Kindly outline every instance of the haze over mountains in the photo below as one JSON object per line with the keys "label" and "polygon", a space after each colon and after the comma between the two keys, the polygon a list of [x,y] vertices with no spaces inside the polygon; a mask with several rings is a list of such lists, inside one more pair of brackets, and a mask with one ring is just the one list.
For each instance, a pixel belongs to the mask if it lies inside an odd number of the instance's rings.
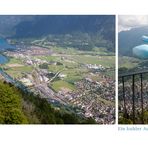
{"label": "haze over mountains", "polygon": [[76,15],[78,16],[67,15],[59,16],[61,15],[54,16],[56,15],[51,15],[47,16],[0,16],[0,35],[6,37],[24,38],[29,37],[38,37],[45,36],[49,34],[71,34],[69,33],[79,32],[91,34],[97,34],[103,37],[104,39],[109,40],[113,43],[114,43],[115,39],[115,17],[113,16],[105,16],[101,15],[100,17],[99,15],[93,16],[89,15],[83,16]]}
{"label": "haze over mountains", "polygon": [[22,21],[26,21],[32,19],[32,17],[30,16],[24,17],[26,16],[20,15],[0,15],[0,36],[5,37],[10,36],[15,34],[14,26],[15,26],[21,22]]}
{"label": "haze over mountains", "polygon": [[123,31],[119,33],[119,44],[118,42],[119,48],[119,55],[129,56],[133,56],[132,50],[133,48],[134,47],[138,45],[145,44],[142,40],[142,36],[144,35],[148,35],[148,26],[143,26],[145,27],[141,27],[130,29],[132,30]]}

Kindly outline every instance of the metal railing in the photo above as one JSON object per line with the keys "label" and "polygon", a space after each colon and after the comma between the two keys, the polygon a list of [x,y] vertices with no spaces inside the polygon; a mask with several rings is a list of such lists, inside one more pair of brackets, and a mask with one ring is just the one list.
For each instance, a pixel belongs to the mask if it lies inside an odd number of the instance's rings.
{"label": "metal railing", "polygon": [[125,117],[127,117],[126,99],[125,88],[125,81],[126,83],[128,78],[128,82],[129,84],[131,80],[132,85],[131,83],[132,87],[131,85],[132,95],[132,118],[133,124],[136,124],[135,117],[135,110],[136,112],[135,103],[136,99],[135,94],[135,77],[139,77],[140,81],[140,98],[141,102],[140,100],[141,107],[140,105],[141,109],[141,123],[144,124],[144,109],[143,104],[144,106],[143,99],[143,78],[144,74],[148,73],[148,69],[147,71],[143,71],[130,73],[122,74],[120,75],[119,73],[119,80],[121,81],[122,85],[122,90],[123,106],[123,112]]}

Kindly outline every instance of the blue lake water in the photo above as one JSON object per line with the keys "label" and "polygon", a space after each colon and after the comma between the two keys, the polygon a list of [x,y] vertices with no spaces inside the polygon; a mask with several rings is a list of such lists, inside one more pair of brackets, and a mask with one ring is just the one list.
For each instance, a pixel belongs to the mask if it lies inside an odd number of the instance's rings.
{"label": "blue lake water", "polygon": [[[2,38],[0,38],[0,51],[1,51],[9,49],[13,49],[11,50],[15,49],[15,46],[10,45],[7,41],[8,40],[6,40]],[[0,54],[0,64],[3,64],[7,62],[8,61],[7,57],[4,56]]]}
{"label": "blue lake water", "polygon": [[0,64],[3,64],[7,62],[8,61],[7,57],[4,56],[0,54]]}
{"label": "blue lake water", "polygon": [[7,41],[8,40],[6,40],[2,38],[0,38],[0,50],[9,49],[15,49],[15,46],[10,45]]}

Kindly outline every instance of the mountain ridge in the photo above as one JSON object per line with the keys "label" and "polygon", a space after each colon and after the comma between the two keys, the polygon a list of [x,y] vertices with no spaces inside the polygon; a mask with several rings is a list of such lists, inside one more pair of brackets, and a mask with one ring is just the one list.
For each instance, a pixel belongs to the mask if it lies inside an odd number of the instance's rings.
{"label": "mountain ridge", "polygon": [[143,39],[142,41],[142,36],[144,35],[148,35],[148,26],[143,26],[145,27],[140,27],[134,28],[130,30],[126,31],[123,31],[119,33],[119,40],[118,38],[119,42],[118,45],[119,45],[118,47],[119,51],[119,55],[126,56],[134,56],[132,52],[132,49],[136,46],[143,44],[144,44]]}
{"label": "mountain ridge", "polygon": [[115,16],[111,15],[112,16],[102,15],[27,15],[25,16],[21,15],[17,15],[11,16],[13,15],[7,16],[2,16],[1,14],[0,18],[1,22],[0,23],[0,34],[1,36],[18,38],[31,37],[35,37],[42,36],[50,34],[63,34],[75,32],[93,33],[94,34],[98,33],[98,34],[103,36],[105,39],[110,40],[113,42],[115,41]]}

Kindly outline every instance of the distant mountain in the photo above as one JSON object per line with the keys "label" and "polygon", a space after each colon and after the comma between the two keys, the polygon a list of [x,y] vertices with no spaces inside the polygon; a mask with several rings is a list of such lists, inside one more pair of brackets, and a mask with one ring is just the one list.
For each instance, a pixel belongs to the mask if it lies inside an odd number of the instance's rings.
{"label": "distant mountain", "polygon": [[143,39],[142,41],[142,36],[144,35],[148,35],[148,26],[146,26],[144,27],[134,28],[130,30],[127,31],[123,31],[119,33],[119,43],[118,41],[119,49],[118,47],[119,51],[119,55],[132,56],[133,56],[132,50],[133,48],[134,47],[138,45],[144,44]]}
{"label": "distant mountain", "polygon": [[115,39],[115,17],[113,16],[93,15],[94,16],[88,15],[84,16],[78,15],[61,15],[63,16],[57,15],[52,15],[48,16],[34,16],[34,19],[30,21],[24,21],[15,26],[15,28],[16,32],[15,37],[34,37],[46,35],[51,34],[62,34],[75,32],[94,33],[99,33],[105,37],[107,39],[114,41]]}
{"label": "distant mountain", "polygon": [[56,35],[78,33],[86,33],[90,36],[96,40],[102,40],[105,44],[104,40],[106,40],[106,46],[112,50],[114,49],[115,43],[115,16],[111,15],[45,15],[31,16],[33,15],[26,16],[28,15],[24,16],[18,15],[20,16],[0,16],[0,36],[8,37],[13,38],[32,38],[43,37],[49,35]]}
{"label": "distant mountain", "polygon": [[2,37],[6,37],[12,35],[16,34],[15,33],[14,27],[22,21],[25,21],[33,19],[32,16],[15,15],[0,15],[0,36]]}

